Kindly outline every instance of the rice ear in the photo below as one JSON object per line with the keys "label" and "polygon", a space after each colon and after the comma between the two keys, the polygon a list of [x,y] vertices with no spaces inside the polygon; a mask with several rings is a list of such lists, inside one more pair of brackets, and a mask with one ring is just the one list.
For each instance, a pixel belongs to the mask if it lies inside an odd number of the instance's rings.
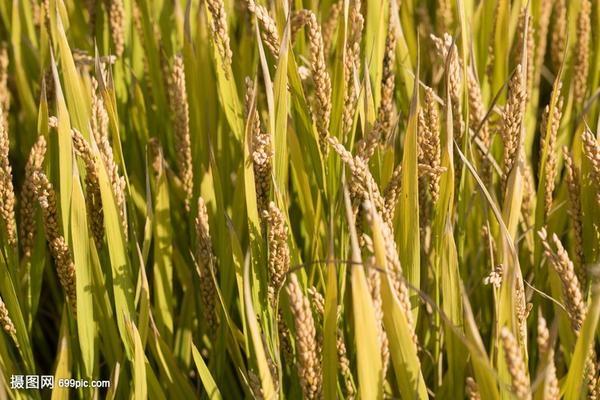
{"label": "rice ear", "polygon": [[322,385],[321,364],[317,345],[315,324],[308,299],[304,296],[297,278],[295,274],[290,275],[287,287],[287,292],[290,299],[289,303],[291,308],[295,323],[295,336],[297,348],[297,363],[298,373],[304,397],[308,399],[319,399]]}
{"label": "rice ear", "polygon": [[0,325],[5,332],[12,336],[16,335],[16,330],[7,310],[5,305],[1,298],[0,299]]}
{"label": "rice ear", "polygon": [[76,313],[76,288],[75,284],[76,274],[75,269],[70,250],[66,242],[64,237],[60,232],[59,222],[57,212],[57,205],[56,194],[52,185],[46,176],[41,172],[35,172],[33,175],[33,183],[38,201],[42,209],[44,218],[44,223],[51,253],[56,265],[59,280],[66,294],[68,302],[73,312]]}
{"label": "rice ear", "polygon": [[179,176],[182,182],[185,196],[184,203],[186,211],[190,211],[193,194],[193,185],[194,179],[193,172],[191,143],[190,132],[189,106],[186,88],[186,79],[184,65],[182,56],[178,55],[175,58],[172,75],[172,89],[173,105],[175,117],[175,144],[178,150],[176,153],[177,157],[176,159],[179,172]]}
{"label": "rice ear", "polygon": [[531,392],[528,374],[517,341],[508,328],[503,327],[500,334],[508,369],[512,379],[512,393],[517,399],[522,400],[531,399]]}
{"label": "rice ear", "polygon": [[207,0],[206,5],[212,17],[211,32],[213,42],[216,47],[221,59],[224,68],[225,78],[230,79],[230,74],[233,55],[230,46],[230,40],[227,25],[227,17],[223,0]]}
{"label": "rice ear", "polygon": [[0,104],[0,216],[5,226],[8,242],[12,246],[16,246],[17,242],[17,233],[15,217],[15,196],[13,184],[12,168],[9,159],[9,140],[6,121],[5,112]]}
{"label": "rice ear", "polygon": [[[326,143],[326,139],[329,134],[329,129],[332,107],[332,92],[330,76],[327,70],[325,59],[325,52],[321,30],[320,26],[317,21],[316,15],[311,10],[300,10],[294,13],[292,21],[293,30],[298,30],[301,26],[306,26],[309,43],[312,77],[315,84],[316,110],[315,109],[317,131],[319,135],[321,149],[322,153],[326,155],[328,151],[328,147]],[[296,36],[292,33],[292,37]]]}
{"label": "rice ear", "polygon": [[123,55],[125,44],[125,12],[123,0],[107,0],[109,7],[109,20],[110,28],[115,53],[119,58]]}
{"label": "rice ear", "polygon": [[574,84],[573,93],[574,100],[578,107],[582,108],[585,100],[590,63],[590,50],[591,28],[591,23],[592,5],[590,0],[582,0],[580,9],[577,18],[576,41],[574,52],[575,57],[573,74]]}

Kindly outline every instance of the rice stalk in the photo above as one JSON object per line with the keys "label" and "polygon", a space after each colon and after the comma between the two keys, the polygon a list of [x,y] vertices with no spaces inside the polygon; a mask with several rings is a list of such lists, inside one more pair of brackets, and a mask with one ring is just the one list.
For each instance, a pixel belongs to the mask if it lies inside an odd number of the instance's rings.
{"label": "rice stalk", "polygon": [[436,31],[440,34],[451,31],[454,21],[454,16],[452,10],[452,1],[448,0],[436,0],[435,5],[436,15]]}
{"label": "rice stalk", "polygon": [[7,309],[5,304],[0,297],[0,324],[5,332],[11,336],[16,336],[16,330],[14,325],[10,317]]}
{"label": "rice stalk", "polygon": [[107,2],[107,6],[109,10],[109,21],[111,37],[113,43],[116,56],[120,58],[123,54],[125,46],[125,12],[123,0],[104,0]]}
{"label": "rice stalk", "polygon": [[582,216],[580,195],[581,191],[580,184],[580,174],[579,170],[576,166],[570,153],[566,147],[563,147],[563,155],[565,164],[568,198],[568,208],[567,212],[570,218],[570,222],[572,227],[574,240],[574,255],[576,271],[577,276],[583,288],[587,287],[587,272],[584,266],[585,261],[584,250]]}
{"label": "rice stalk", "polygon": [[481,400],[481,396],[479,392],[478,386],[474,379],[471,377],[467,377],[466,382],[466,388],[467,396],[469,400]]}
{"label": "rice stalk", "polygon": [[522,400],[531,399],[530,385],[525,364],[517,341],[508,328],[503,327],[500,334],[505,357],[508,368],[512,381],[512,392],[516,399]]}
{"label": "rice stalk", "polygon": [[[92,88],[91,93],[92,103],[90,124],[92,132],[96,142],[99,146],[103,143],[103,138],[108,138],[109,132],[109,119],[108,114],[104,106],[104,101],[98,94],[98,82],[93,75],[91,78],[91,86]],[[102,147],[100,147],[102,153]]]}
{"label": "rice stalk", "polygon": [[274,307],[277,301],[278,294],[283,284],[285,277],[289,270],[290,266],[290,257],[288,245],[288,231],[284,215],[272,201],[268,206],[268,210],[263,210],[263,219],[267,228],[267,241],[269,249],[268,265],[269,279],[268,295],[270,304]]}
{"label": "rice stalk", "polygon": [[252,156],[255,181],[256,195],[258,211],[260,216],[263,216],[265,211],[269,209],[269,196],[272,178],[273,150],[271,135],[263,130],[261,126],[260,117],[256,105],[252,108],[252,102],[256,97],[253,82],[247,77],[246,82],[245,107],[246,119],[251,119]]}
{"label": "rice stalk", "polygon": [[554,1],[550,0],[542,0],[540,4],[540,11],[537,28],[535,31],[536,40],[535,57],[535,65],[536,71],[540,69],[544,63],[544,59],[547,53],[547,46],[548,32]]}
{"label": "rice stalk", "polygon": [[583,153],[589,160],[591,164],[590,174],[593,182],[596,188],[596,197],[598,205],[600,206],[600,145],[589,129],[585,129],[582,135],[583,149]]}
{"label": "rice stalk", "polygon": [[175,116],[175,145],[177,149],[176,156],[177,166],[185,195],[184,202],[185,209],[189,212],[193,195],[194,178],[193,173],[189,115],[189,106],[186,88],[186,79],[182,55],[177,55],[175,59],[173,67],[172,77],[173,89],[172,87],[173,109]]}
{"label": "rice stalk", "polygon": [[0,107],[0,217],[4,224],[6,230],[8,245],[15,246],[17,242],[17,233],[15,217],[15,193],[14,193],[12,169],[9,158],[9,138],[7,129],[6,118],[3,109]]}
{"label": "rice stalk", "polygon": [[223,65],[223,69],[226,79],[230,79],[230,73],[233,55],[230,45],[230,39],[227,24],[227,17],[223,0],[207,0],[206,3],[208,10],[212,18],[211,29],[211,33],[214,46],[216,47]]}
{"label": "rice stalk", "polygon": [[381,348],[382,370],[383,370],[382,375],[386,376],[390,361],[390,352],[388,338],[384,328],[383,317],[383,305],[381,295],[381,272],[375,269],[375,261],[374,257],[369,257],[367,265],[370,267],[367,274],[369,287],[375,313],[375,318],[377,322],[377,332]]}
{"label": "rice stalk", "polygon": [[[441,169],[441,154],[439,132],[439,119],[437,109],[435,103],[433,91],[428,86],[425,90],[424,105],[419,114],[419,134],[417,138],[419,145],[419,163],[429,166],[433,171],[437,171]],[[430,176],[429,183],[429,188],[433,203],[436,203],[439,197],[440,187],[440,173],[434,173]]]}
{"label": "rice stalk", "polygon": [[383,66],[381,88],[381,100],[379,106],[376,120],[371,130],[357,145],[357,155],[367,162],[372,156],[378,144],[383,143],[390,143],[392,138],[393,130],[392,124],[394,119],[394,105],[395,73],[394,69],[396,49],[397,33],[394,24],[390,21],[386,38]]}
{"label": "rice stalk", "polygon": [[528,13],[526,8],[523,8],[519,20],[518,27],[517,25],[518,38],[515,43],[516,45],[516,54],[514,58],[517,60],[523,60],[523,44],[525,41],[525,49],[528,62],[527,63],[527,69],[525,73],[525,84],[527,92],[527,98],[530,98],[534,78],[535,66],[534,62],[535,42],[535,34],[532,14]]}
{"label": "rice stalk", "polygon": [[105,168],[108,174],[120,217],[120,221],[125,237],[128,238],[128,228],[125,199],[125,193],[126,183],[124,178],[120,175],[118,166],[114,158],[113,151],[109,141],[109,121],[107,112],[101,97],[97,96],[95,89],[97,82],[92,78],[92,112],[91,125],[93,136],[100,153]]}
{"label": "rice stalk", "polygon": [[216,259],[214,254],[213,247],[208,220],[208,212],[203,198],[198,196],[197,210],[198,214],[195,220],[195,224],[197,239],[196,259],[198,263],[198,270],[200,277],[200,300],[203,307],[205,319],[209,334],[212,338],[217,333],[218,323],[216,312],[217,301],[216,297],[217,293],[213,277],[216,276]]}
{"label": "rice stalk", "polygon": [[[96,26],[97,10],[98,4],[98,0],[86,0],[85,4],[88,14],[90,31],[95,33]],[[39,24],[39,8],[35,14],[38,14],[37,18],[35,18],[38,22],[38,26]],[[37,1],[33,0],[32,3],[37,5]]]}
{"label": "rice stalk", "polygon": [[581,7],[577,18],[576,41],[574,52],[574,66],[573,77],[574,81],[573,85],[574,101],[580,108],[584,104],[587,88],[587,81],[590,64],[590,51],[589,49],[591,37],[591,14],[592,12],[590,0],[582,0]]}
{"label": "rice stalk", "polygon": [[462,91],[461,87],[462,83],[462,70],[459,59],[457,47],[453,40],[452,36],[445,32],[442,37],[431,36],[434,45],[439,58],[445,66],[448,59],[448,70],[447,70],[451,103],[452,107],[453,123],[453,132],[457,141],[460,142],[464,129],[463,124],[461,103]]}
{"label": "rice stalk", "polygon": [[86,200],[86,206],[90,221],[90,228],[94,237],[95,242],[97,246],[102,246],[104,235],[104,218],[102,206],[98,174],[96,163],[90,146],[85,140],[80,132],[72,128],[72,135],[73,145],[75,152],[84,162],[86,172],[85,181],[86,191],[87,195]]}
{"label": "rice stalk", "polygon": [[508,100],[502,115],[502,121],[501,134],[504,146],[503,155],[503,181],[504,187],[513,168],[517,163],[518,153],[521,134],[521,127],[525,110],[526,96],[526,89],[522,67],[519,63],[509,83],[508,90]]}
{"label": "rice stalk", "polygon": [[[504,268],[502,264],[497,264],[488,275],[484,278],[483,283],[487,285],[492,285],[494,288],[499,289],[502,283],[502,281],[504,273]],[[487,230],[483,230],[486,231],[487,233]]]}
{"label": "rice stalk", "polygon": [[[523,232],[529,232],[533,226],[534,222],[536,193],[535,191],[533,174],[530,167],[527,164],[523,169],[523,194],[521,206],[521,220],[523,224]],[[529,243],[531,251],[533,246]]]}
{"label": "rice stalk", "polygon": [[0,47],[0,108],[2,111],[0,122],[2,124],[5,131],[8,131],[8,114],[10,106],[10,94],[8,84],[9,70],[8,72],[9,62],[9,58],[6,44],[1,42]]}
{"label": "rice stalk", "polygon": [[299,10],[294,13],[292,21],[292,25],[295,31],[299,30],[301,27],[306,26],[310,52],[310,62],[312,77],[315,85],[316,109],[316,125],[320,140],[320,146],[322,153],[326,155],[328,151],[328,147],[326,143],[326,139],[329,133],[329,126],[332,107],[331,100],[332,93],[330,77],[326,66],[323,39],[320,26],[314,13],[309,10]]}
{"label": "rice stalk", "polygon": [[[546,230],[542,229],[539,233],[546,256],[556,270],[560,278],[565,306],[573,329],[578,336],[587,312],[587,306],[572,262],[558,237],[553,233],[552,240],[557,252],[553,251],[549,243]],[[596,373],[597,369],[596,358],[593,348],[586,358],[585,365],[585,373],[588,389],[588,398],[594,399],[598,396],[596,384],[597,380]]]}
{"label": "rice stalk", "polygon": [[52,185],[44,173],[35,171],[32,178],[36,196],[39,203],[42,209],[46,234],[50,250],[56,266],[58,276],[72,311],[76,315],[77,308],[75,278],[76,280],[76,273],[70,250],[66,242],[64,237],[60,232],[57,210],[56,194]]}
{"label": "rice stalk", "polygon": [[570,318],[572,327],[575,332],[579,331],[581,327],[587,311],[586,306],[579,282],[575,274],[574,266],[556,233],[552,235],[552,241],[557,251],[552,249],[546,229],[542,228],[538,233],[539,237],[541,238],[545,256],[556,271],[561,281],[563,293],[563,298],[567,312]]}
{"label": "rice stalk", "polygon": [[275,58],[279,57],[280,42],[279,35],[275,21],[270,15],[267,9],[260,4],[258,4],[253,0],[247,0],[247,9],[255,16],[261,27],[261,36],[265,44]]}
{"label": "rice stalk", "polygon": [[[414,324],[411,304],[408,289],[403,276],[403,271],[398,254],[397,246],[389,224],[379,220],[379,224],[385,247],[385,251],[387,266],[387,273],[390,274],[394,289],[397,295],[412,335],[413,342],[417,345],[417,337],[414,331]],[[374,218],[377,222],[381,217],[376,209],[368,200],[363,203],[366,212],[366,216],[369,220]]]}
{"label": "rice stalk", "polygon": [[486,110],[481,91],[480,83],[478,81],[472,68],[467,68],[467,88],[469,103],[469,127],[475,134],[475,136],[481,140],[482,146],[475,146],[480,154],[481,164],[481,173],[483,181],[488,185],[491,183],[492,174],[491,166],[487,156],[490,149],[491,142],[489,125],[486,119]]}
{"label": "rice stalk", "polygon": [[556,373],[556,368],[554,360],[554,352],[550,342],[550,333],[548,329],[546,321],[541,312],[538,313],[537,334],[537,343],[539,352],[540,364],[538,368],[538,374],[543,374],[544,378],[543,395],[543,399],[554,400],[558,400],[560,397],[559,385]]}
{"label": "rice stalk", "polygon": [[364,160],[360,157],[352,155],[339,141],[336,137],[331,136],[327,138],[329,144],[339,156],[351,173],[351,177],[349,181],[349,185],[350,193],[353,199],[362,202],[366,195],[370,194],[374,205],[381,213],[385,208],[385,201],[381,194],[377,185]]}
{"label": "rice stalk", "polygon": [[25,258],[30,258],[32,254],[32,250],[36,233],[36,211],[35,204],[37,200],[35,192],[35,187],[33,181],[33,175],[37,172],[41,172],[46,152],[47,146],[46,141],[44,136],[39,136],[37,140],[31,149],[25,169],[25,173],[24,182],[21,191],[20,214],[20,241],[22,245],[23,253]]}
{"label": "rice stalk", "polygon": [[[336,347],[339,369],[341,374],[344,379],[344,389],[346,397],[351,399],[354,398],[355,390],[352,380],[352,373],[350,367],[350,361],[348,357],[346,346],[343,333],[341,329],[337,329],[336,336]],[[307,289],[313,304],[315,310],[322,320],[323,320],[325,312],[325,300],[322,294],[313,286]],[[337,319],[341,319],[341,308],[338,304],[337,311]]]}
{"label": "rice stalk", "polygon": [[496,32],[498,29],[498,19],[500,12],[501,2],[496,2],[496,6],[494,8],[494,12],[492,20],[492,29],[491,29],[487,47],[488,55],[485,72],[486,73],[486,77],[490,86],[493,86],[493,79],[494,65],[496,61],[495,56],[495,40]]}
{"label": "rice stalk", "polygon": [[321,363],[319,350],[317,346],[315,323],[310,307],[308,299],[303,295],[301,287],[295,274],[291,274],[289,278],[289,282],[287,286],[287,292],[290,299],[289,302],[294,319],[295,331],[295,340],[297,348],[297,363],[298,375],[304,399],[320,399],[322,386]]}
{"label": "rice stalk", "polygon": [[339,367],[344,380],[344,390],[345,398],[351,400],[355,398],[356,392],[352,379],[352,375],[350,362],[347,351],[342,331],[338,330],[336,341],[336,345]]}
{"label": "rice stalk", "polygon": [[324,54],[327,55],[330,53],[332,43],[334,38],[335,30],[337,26],[340,15],[343,10],[344,0],[339,0],[331,6],[329,12],[328,16],[323,25],[323,36]]}
{"label": "rice stalk", "polygon": [[402,175],[402,166],[398,165],[394,170],[390,179],[387,185],[384,190],[383,194],[385,206],[385,209],[383,213],[384,220],[391,224],[394,213],[396,204],[401,193]]}
{"label": "rice stalk", "polygon": [[[552,206],[554,189],[556,180],[557,168],[557,163],[556,144],[558,132],[561,123],[563,102],[562,98],[560,94],[561,87],[559,83],[556,91],[556,95],[559,99],[552,110],[550,110],[550,104],[545,107],[540,125],[540,130],[542,134],[540,142],[540,160],[542,159],[544,149],[546,145],[546,140],[548,141],[547,146],[547,157],[544,171],[546,175],[545,180],[544,210],[546,217],[550,213]],[[549,131],[547,125],[550,118],[552,122]],[[549,115],[552,111],[552,116]]]}
{"label": "rice stalk", "polygon": [[551,37],[551,57],[553,70],[557,71],[562,63],[563,57],[566,50],[568,29],[567,24],[567,5],[566,0],[558,0],[554,2],[553,13],[553,23]]}
{"label": "rice stalk", "polygon": [[344,76],[346,80],[346,84],[344,96],[344,105],[342,114],[343,126],[343,132],[347,133],[351,127],[356,109],[356,103],[358,94],[356,88],[354,79],[355,75],[360,73],[360,45],[363,31],[364,19],[360,11],[360,0],[355,0],[355,4],[350,10],[348,36],[344,56]]}

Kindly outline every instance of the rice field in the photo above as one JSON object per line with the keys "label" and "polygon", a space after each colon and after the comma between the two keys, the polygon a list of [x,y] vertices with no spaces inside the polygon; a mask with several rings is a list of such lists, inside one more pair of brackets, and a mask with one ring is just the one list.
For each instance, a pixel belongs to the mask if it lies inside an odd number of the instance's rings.
{"label": "rice field", "polygon": [[392,399],[575,400],[600,398],[600,19],[599,0],[12,0],[0,1],[0,399]]}

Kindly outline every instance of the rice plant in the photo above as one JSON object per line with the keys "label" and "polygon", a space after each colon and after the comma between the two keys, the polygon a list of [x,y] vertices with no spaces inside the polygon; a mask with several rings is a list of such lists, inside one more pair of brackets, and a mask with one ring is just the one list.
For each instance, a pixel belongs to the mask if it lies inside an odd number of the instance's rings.
{"label": "rice plant", "polygon": [[277,0],[4,0],[0,6],[0,399],[193,399],[322,399],[596,399],[600,397],[600,266],[600,3],[596,0]]}

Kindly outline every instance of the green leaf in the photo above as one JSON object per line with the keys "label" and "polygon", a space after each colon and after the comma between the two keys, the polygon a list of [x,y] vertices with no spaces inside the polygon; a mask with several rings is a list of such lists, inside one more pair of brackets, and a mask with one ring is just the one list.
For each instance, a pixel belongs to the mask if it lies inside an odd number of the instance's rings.
{"label": "green leaf", "polygon": [[98,163],[98,177],[103,208],[104,216],[104,224],[111,269],[114,301],[117,323],[121,337],[125,338],[126,330],[123,319],[132,320],[134,308],[133,301],[134,293],[132,273],[130,263],[127,254],[124,234],[120,220],[120,217],[110,181],[103,163]]}
{"label": "green leaf", "polygon": [[379,215],[375,214],[371,221],[371,227],[373,234],[373,243],[377,265],[383,266],[385,272],[381,280],[381,291],[383,314],[383,321],[388,338],[391,356],[398,386],[403,398],[410,399],[423,399],[428,398],[427,388],[421,370],[416,344],[413,338],[414,333],[401,306],[390,277],[386,254],[386,247],[380,225],[384,223]]}
{"label": "green leaf", "polygon": [[598,283],[594,283],[592,290],[591,303],[577,340],[576,344],[565,381],[561,388],[561,395],[564,395],[564,399],[569,400],[576,400],[581,398],[581,393],[583,392],[586,379],[584,372],[586,361],[589,356],[594,343],[594,339],[600,316],[600,288]]}
{"label": "green leaf", "polygon": [[78,315],[77,324],[79,343],[83,364],[84,376],[93,377],[94,368],[96,323],[93,304],[92,281],[92,276],[89,250],[91,246],[87,221],[86,208],[84,196],[76,169],[74,169],[73,180],[73,190],[71,198],[71,214],[70,221],[73,255],[76,272],[76,288],[77,310]]}
{"label": "green leaf", "polygon": [[323,351],[323,394],[326,399],[332,399],[337,397],[337,380],[338,370],[337,347],[337,278],[335,265],[331,259],[327,265],[327,283],[325,295],[325,301],[323,329],[324,330]]}
{"label": "green leaf", "polygon": [[60,379],[72,379],[72,361],[71,363],[72,352],[69,328],[69,311],[66,302],[63,306],[58,342],[57,354],[54,369],[54,380],[55,384],[52,391],[51,400],[69,400],[69,388],[61,386],[58,383]]}
{"label": "green leaf", "polygon": [[385,40],[387,28],[386,17],[388,13],[389,5],[389,0],[382,0],[378,1],[371,1],[367,2],[366,20],[364,41],[365,45],[364,52],[366,58],[374,98],[374,102],[377,106],[380,101],[380,91],[383,66],[383,58],[385,47]]}
{"label": "green leaf", "polygon": [[[14,69],[16,85],[18,90],[19,99],[28,115],[36,115],[36,109],[33,92],[30,86],[31,80],[27,75],[27,64],[22,53],[22,47],[25,47],[21,25],[21,17],[18,13],[22,6],[17,2],[13,0],[10,29],[9,30],[12,48],[12,56],[15,67]],[[7,0],[6,3],[10,2]]]}
{"label": "green leaf", "polygon": [[169,187],[167,182],[166,175],[161,166],[156,182],[154,209],[153,230],[154,242],[153,297],[156,321],[158,329],[168,342],[171,342],[174,330],[173,315],[173,266],[172,262],[173,254],[173,235],[170,212]]}
{"label": "green leaf", "polygon": [[143,400],[147,398],[147,390],[145,358],[144,349],[137,329],[134,323],[128,320],[126,322],[130,342],[130,346],[134,349],[132,363],[133,385],[133,398],[136,400]]}
{"label": "green leaf", "polygon": [[72,172],[71,174],[73,160],[70,118],[70,115],[65,102],[60,83],[57,67],[54,61],[54,56],[52,57],[51,65],[55,83],[56,101],[57,105],[58,131],[59,184],[59,191],[61,218],[64,236],[66,241],[69,242],[69,232],[66,228],[69,226],[70,208],[72,188]]}
{"label": "green leaf", "polygon": [[192,344],[192,353],[195,364],[199,375],[205,390],[210,400],[218,400],[222,399],[221,394],[209,370],[202,357],[197,349],[195,345]]}
{"label": "green leaf", "polygon": [[16,331],[16,338],[19,348],[19,350],[24,362],[26,371],[35,372],[35,365],[30,340],[28,335],[20,304],[15,289],[15,287],[10,277],[9,271],[5,262],[4,257],[0,256],[0,293],[15,327]]}
{"label": "green leaf", "polygon": [[499,400],[500,398],[496,382],[495,372],[488,357],[480,335],[478,329],[469,301],[463,288],[461,288],[463,303],[465,326],[466,335],[470,342],[474,344],[474,348],[469,351],[476,381],[482,398],[493,400]]}
{"label": "green leaf", "polygon": [[275,106],[274,125],[271,133],[274,145],[274,169],[275,183],[277,190],[281,193],[283,200],[287,198],[288,167],[289,163],[288,152],[287,129],[288,117],[288,108],[289,98],[287,72],[290,28],[288,23],[283,36],[275,78],[274,92],[275,102]]}
{"label": "green leaf", "polygon": [[382,399],[383,374],[381,352],[381,344],[378,337],[377,326],[378,322],[375,317],[375,310],[368,285],[360,254],[353,213],[348,190],[344,188],[344,196],[346,215],[350,232],[352,258],[351,277],[352,308],[356,341],[357,359],[358,388],[360,398]]}
{"label": "green leaf", "polygon": [[[222,64],[221,58],[217,50],[217,46],[213,43],[213,58],[215,65],[215,71],[217,79],[217,90],[222,108],[228,123],[232,131],[237,142],[241,144],[243,139],[244,130],[243,115],[243,108],[237,93],[238,93],[231,68]],[[212,17],[207,7],[206,14],[210,25],[212,22]]]}
{"label": "green leaf", "polygon": [[[53,38],[58,44],[59,53],[64,80],[66,100],[73,120],[73,126],[79,130],[86,139],[89,139],[90,113],[89,115],[90,103],[89,97],[85,96],[85,92],[82,86],[82,82],[76,68],[60,14],[57,14],[56,25],[57,36]],[[56,75],[54,79],[58,82]]]}
{"label": "green leaf", "polygon": [[[419,85],[414,85],[404,144],[402,163],[402,190],[398,207],[401,215],[399,235],[400,239],[399,254],[403,270],[409,283],[416,288],[420,288],[420,275],[421,271],[420,258],[420,250],[419,231],[419,220],[418,163],[417,159],[418,149],[417,139],[418,133],[417,121],[419,106]],[[417,321],[418,313],[417,302],[412,300],[414,320]],[[415,81],[419,81],[419,64],[417,61],[417,69]]]}

